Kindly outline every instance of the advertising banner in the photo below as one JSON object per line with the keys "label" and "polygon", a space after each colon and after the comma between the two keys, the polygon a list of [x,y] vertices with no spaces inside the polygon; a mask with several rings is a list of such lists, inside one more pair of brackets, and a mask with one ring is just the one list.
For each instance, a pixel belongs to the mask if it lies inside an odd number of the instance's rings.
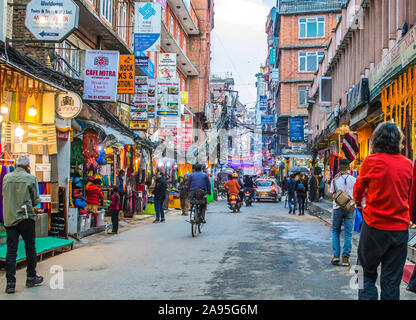
{"label": "advertising banner", "polygon": [[184,92],[180,92],[181,96],[181,104],[187,105],[188,103],[189,97],[189,93],[186,91],[182,91]]}
{"label": "advertising banner", "polygon": [[186,151],[190,148],[193,142],[193,119],[192,115],[186,114],[181,116],[181,150]]}
{"label": "advertising banner", "polygon": [[175,78],[176,79],[157,79],[157,115],[174,115],[179,116],[179,108],[180,96],[179,87],[180,83],[179,79]]}
{"label": "advertising banner", "polygon": [[134,84],[135,78],[135,60],[134,55],[120,55],[119,60],[119,70],[118,79],[117,94],[134,94],[135,90]]}
{"label": "advertising banner", "polygon": [[86,100],[108,101],[115,102],[116,100],[119,61],[119,51],[88,50],[86,52],[85,64],[84,85],[83,99]]}
{"label": "advertising banner", "polygon": [[177,74],[176,67],[177,64],[176,59],[177,54],[175,53],[159,53],[158,56],[158,77],[161,78],[177,78]]}
{"label": "advertising banner", "polygon": [[83,104],[81,97],[77,94],[73,92],[66,93],[61,93],[56,96],[55,103],[55,111],[59,118],[64,119],[72,119],[76,117],[82,110]]}
{"label": "advertising banner", "polygon": [[148,78],[145,76],[136,76],[135,79],[135,91],[136,93],[134,97],[134,107],[131,107],[130,116],[131,120],[147,120],[147,111],[148,89]]}
{"label": "advertising banner", "polygon": [[144,121],[131,121],[130,124],[130,129],[135,130],[147,130],[147,120],[142,120]]}
{"label": "advertising banner", "polygon": [[260,96],[260,101],[259,106],[261,111],[265,111],[267,108],[267,96]]}
{"label": "advertising banner", "polygon": [[156,113],[156,80],[154,79],[148,79],[148,87],[147,106],[147,110],[148,118],[154,118]]}
{"label": "advertising banner", "polygon": [[293,142],[303,142],[305,141],[304,132],[304,119],[302,118],[292,118],[289,120],[290,126],[290,141]]}
{"label": "advertising banner", "polygon": [[273,115],[261,115],[261,124],[266,125],[271,124],[272,126],[274,122]]}
{"label": "advertising banner", "polygon": [[270,65],[274,66],[276,61],[276,50],[274,49],[270,49]]}
{"label": "advertising banner", "polygon": [[134,27],[134,47],[135,55],[139,56],[140,52],[148,51],[155,52],[160,52],[161,22],[161,3],[139,2],[135,2]]}

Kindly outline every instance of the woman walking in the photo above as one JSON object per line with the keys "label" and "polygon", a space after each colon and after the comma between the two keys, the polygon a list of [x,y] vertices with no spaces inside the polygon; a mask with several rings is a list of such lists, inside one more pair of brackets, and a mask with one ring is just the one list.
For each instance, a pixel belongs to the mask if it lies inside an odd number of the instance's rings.
{"label": "woman walking", "polygon": [[386,122],[379,125],[374,132],[371,139],[372,154],[366,158],[362,164],[359,175],[354,186],[354,200],[359,207],[367,190],[365,205],[363,212],[363,219],[358,250],[358,259],[363,271],[363,288],[359,290],[359,300],[378,300],[378,292],[375,284],[378,276],[377,267],[382,264],[380,279],[382,300],[400,300],[400,285],[407,254],[408,230],[410,222],[409,209],[409,196],[411,188],[412,172],[412,162],[400,153],[402,149],[403,134],[395,123]]}

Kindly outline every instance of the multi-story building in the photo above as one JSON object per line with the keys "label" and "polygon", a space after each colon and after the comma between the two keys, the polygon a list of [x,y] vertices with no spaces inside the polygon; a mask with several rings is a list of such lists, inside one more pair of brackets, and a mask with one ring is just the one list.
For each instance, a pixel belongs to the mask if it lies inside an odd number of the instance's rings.
{"label": "multi-story building", "polygon": [[300,151],[306,151],[306,144],[302,142],[290,142],[289,119],[294,118],[303,118],[307,128],[308,113],[307,108],[307,91],[318,68],[318,64],[324,53],[332,34],[332,30],[336,25],[341,16],[341,9],[345,4],[346,0],[340,1],[328,0],[324,1],[302,0],[298,1],[286,0],[280,0],[277,4],[277,14],[275,32],[277,37],[276,60],[276,67],[279,71],[279,80],[275,94],[278,133],[279,137],[278,152],[281,154],[295,148]]}
{"label": "multi-story building", "polygon": [[[316,162],[323,162],[330,172],[329,159],[336,156],[346,157],[341,146],[346,133],[356,134],[359,147],[353,166],[358,170],[362,161],[369,153],[369,140],[374,129],[380,121],[395,121],[402,129],[405,135],[405,154],[413,160],[415,149],[415,119],[414,109],[411,104],[416,97],[416,68],[411,66],[416,63],[416,0],[349,0],[342,11],[342,17],[333,32],[328,48],[315,76],[309,94],[310,103],[309,110],[309,117],[313,134],[312,147]],[[328,78],[329,92],[325,89],[320,78]],[[408,113],[408,117],[401,116]]]}

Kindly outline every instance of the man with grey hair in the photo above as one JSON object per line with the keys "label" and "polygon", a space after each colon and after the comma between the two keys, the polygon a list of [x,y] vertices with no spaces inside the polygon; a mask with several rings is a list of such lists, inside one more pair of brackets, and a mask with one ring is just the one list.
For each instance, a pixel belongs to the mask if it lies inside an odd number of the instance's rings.
{"label": "man with grey hair", "polygon": [[16,272],[16,261],[19,238],[20,234],[25,242],[27,269],[27,275],[26,286],[31,287],[35,286],[43,282],[43,277],[36,275],[36,268],[37,258],[35,246],[35,227],[36,215],[34,207],[40,203],[37,178],[30,174],[30,159],[26,156],[20,156],[16,162],[16,170],[6,175],[3,181],[3,195],[4,225],[6,230],[7,236],[6,273],[6,278],[7,282],[6,289],[6,293],[15,293],[15,288],[16,280],[15,276]]}

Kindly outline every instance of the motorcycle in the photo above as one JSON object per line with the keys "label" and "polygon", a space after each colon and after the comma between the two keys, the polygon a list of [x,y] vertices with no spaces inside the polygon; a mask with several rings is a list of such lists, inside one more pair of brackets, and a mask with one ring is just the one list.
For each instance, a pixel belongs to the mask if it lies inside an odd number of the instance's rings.
{"label": "motorcycle", "polygon": [[253,191],[249,189],[246,189],[245,192],[245,200],[246,206],[251,206],[254,201]]}
{"label": "motorcycle", "polygon": [[236,212],[240,212],[240,209],[242,205],[240,198],[238,195],[239,194],[230,194],[228,201],[228,205],[230,210],[231,210],[235,213]]}

